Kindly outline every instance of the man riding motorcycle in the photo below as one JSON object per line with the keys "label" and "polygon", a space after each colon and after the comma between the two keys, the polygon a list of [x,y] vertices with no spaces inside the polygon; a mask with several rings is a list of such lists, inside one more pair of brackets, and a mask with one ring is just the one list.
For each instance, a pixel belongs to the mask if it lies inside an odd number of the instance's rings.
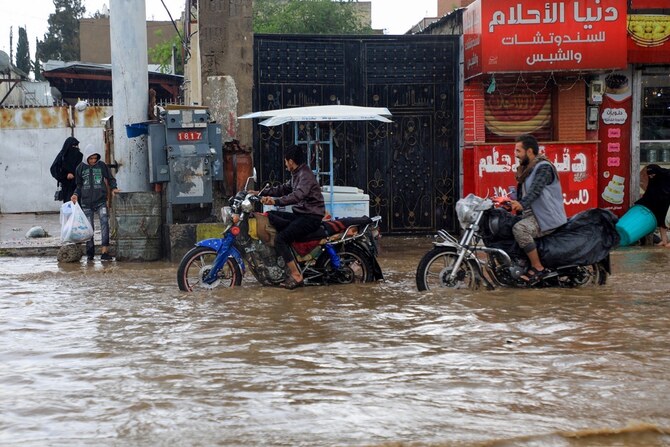
{"label": "man riding motorcycle", "polygon": [[516,138],[515,155],[520,161],[516,176],[518,184],[516,200],[511,201],[512,212],[522,212],[522,220],[515,224],[512,230],[516,241],[529,258],[532,267],[520,278],[532,285],[556,273],[542,265],[534,239],[552,233],[555,229],[568,222],[563,201],[563,196],[557,170],[549,160],[543,155],[539,155],[539,146],[536,138],[531,135],[524,135]]}
{"label": "man riding motorcycle", "polygon": [[291,290],[304,284],[302,275],[289,245],[300,237],[313,232],[319,228],[325,215],[325,205],[323,195],[314,174],[306,164],[303,151],[298,147],[294,145],[285,150],[284,160],[286,168],[291,173],[291,177],[286,183],[259,191],[250,191],[250,193],[260,195],[262,204],[278,206],[292,206],[292,213],[276,211],[270,211],[269,216],[270,222],[278,231],[275,241],[275,248],[289,268],[290,274],[280,286]]}

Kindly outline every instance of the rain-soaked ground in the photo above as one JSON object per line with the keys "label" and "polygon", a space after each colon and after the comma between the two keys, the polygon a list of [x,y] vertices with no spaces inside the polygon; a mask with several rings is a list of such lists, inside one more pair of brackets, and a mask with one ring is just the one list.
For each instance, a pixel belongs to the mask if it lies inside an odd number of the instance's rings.
{"label": "rain-soaked ground", "polygon": [[375,284],[307,288],[291,291],[261,287],[246,277],[242,288],[189,294],[176,290],[176,264],[81,263],[60,265],[50,258],[0,258],[0,445],[14,446],[297,445],[599,446],[670,446],[670,249],[638,247],[614,251],[612,258],[614,274],[605,287],[574,290],[509,290],[448,293],[417,293],[413,275],[420,257],[429,246],[429,239],[385,238],[380,262],[388,280]]}

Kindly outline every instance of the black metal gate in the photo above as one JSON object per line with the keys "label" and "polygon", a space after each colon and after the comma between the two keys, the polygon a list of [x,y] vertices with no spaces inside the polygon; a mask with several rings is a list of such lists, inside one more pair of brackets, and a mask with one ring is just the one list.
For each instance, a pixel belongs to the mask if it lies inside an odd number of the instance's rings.
{"label": "black metal gate", "polygon": [[[391,124],[370,121],[333,123],[334,137],[334,184],[356,186],[370,195],[370,214],[383,216],[383,231],[394,234],[427,233],[441,228],[456,229],[454,206],[458,192],[459,158],[459,112],[458,87],[459,36],[295,36],[255,35],[255,72],[254,111],[317,105],[341,104],[388,108],[393,115]],[[254,155],[261,182],[285,181],[287,174],[283,166],[283,149],[294,142],[293,125],[271,127],[254,126]],[[303,126],[298,130],[302,140],[314,137],[314,129]],[[325,124],[321,136],[328,132]]]}

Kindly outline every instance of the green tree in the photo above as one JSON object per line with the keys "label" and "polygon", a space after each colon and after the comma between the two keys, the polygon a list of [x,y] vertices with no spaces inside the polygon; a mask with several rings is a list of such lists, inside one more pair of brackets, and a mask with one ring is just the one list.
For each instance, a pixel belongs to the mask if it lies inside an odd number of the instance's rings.
{"label": "green tree", "polygon": [[36,50],[35,57],[34,61],[32,65],[35,78],[36,81],[44,81],[44,77],[42,73],[42,68],[41,63],[39,57],[39,50],[37,50],[37,46],[39,42],[39,41],[36,37]]}
{"label": "green tree", "polygon": [[254,0],[254,20],[253,25],[255,33],[308,34],[368,34],[373,31],[368,24],[363,24],[357,15],[352,0],[288,0],[284,1],[272,0]]}
{"label": "green tree", "polygon": [[[175,34],[172,39],[160,43],[149,49],[148,54],[150,61],[160,64],[160,71],[163,73],[169,73],[172,65],[172,61],[173,47],[175,50],[175,74],[183,75],[184,71],[184,65],[182,47],[182,43],[180,39],[182,32],[180,29],[179,34]],[[160,39],[162,35],[162,30],[156,31],[156,36]]]}
{"label": "green tree", "polygon": [[19,27],[16,57],[16,67],[21,70],[27,74],[29,74],[31,70],[30,53],[29,45],[27,35],[26,28],[22,27]]}
{"label": "green tree", "polygon": [[37,50],[40,56],[40,60],[45,61],[52,59],[64,61],[71,61],[78,60],[80,56],[79,25],[79,20],[83,17],[86,10],[82,4],[82,0],[53,0],[55,12],[50,15],[48,21],[49,26],[43,40],[38,43]]}

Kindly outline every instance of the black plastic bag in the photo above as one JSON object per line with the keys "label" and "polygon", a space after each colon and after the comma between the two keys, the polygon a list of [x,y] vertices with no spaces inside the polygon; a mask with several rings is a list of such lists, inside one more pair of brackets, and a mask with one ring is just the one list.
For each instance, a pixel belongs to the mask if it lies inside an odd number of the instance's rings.
{"label": "black plastic bag", "polygon": [[[550,234],[536,240],[537,247],[541,262],[544,266],[553,268],[569,265],[588,265],[596,263],[605,258],[613,248],[619,244],[620,237],[616,229],[617,217],[608,210],[596,208],[583,211],[570,218],[566,224],[560,227]],[[512,232],[512,227],[522,218],[502,209],[492,209],[487,212],[486,218],[480,222],[482,238],[486,246],[501,249],[508,253],[512,258],[525,257],[523,251],[516,242]]]}
{"label": "black plastic bag", "polygon": [[611,250],[619,245],[620,237],[616,229],[617,217],[609,210],[596,208],[581,212],[569,219],[567,223],[559,228],[553,233],[537,240],[537,245],[540,258],[544,266],[553,268],[568,265],[588,265],[596,263],[607,257]]}

